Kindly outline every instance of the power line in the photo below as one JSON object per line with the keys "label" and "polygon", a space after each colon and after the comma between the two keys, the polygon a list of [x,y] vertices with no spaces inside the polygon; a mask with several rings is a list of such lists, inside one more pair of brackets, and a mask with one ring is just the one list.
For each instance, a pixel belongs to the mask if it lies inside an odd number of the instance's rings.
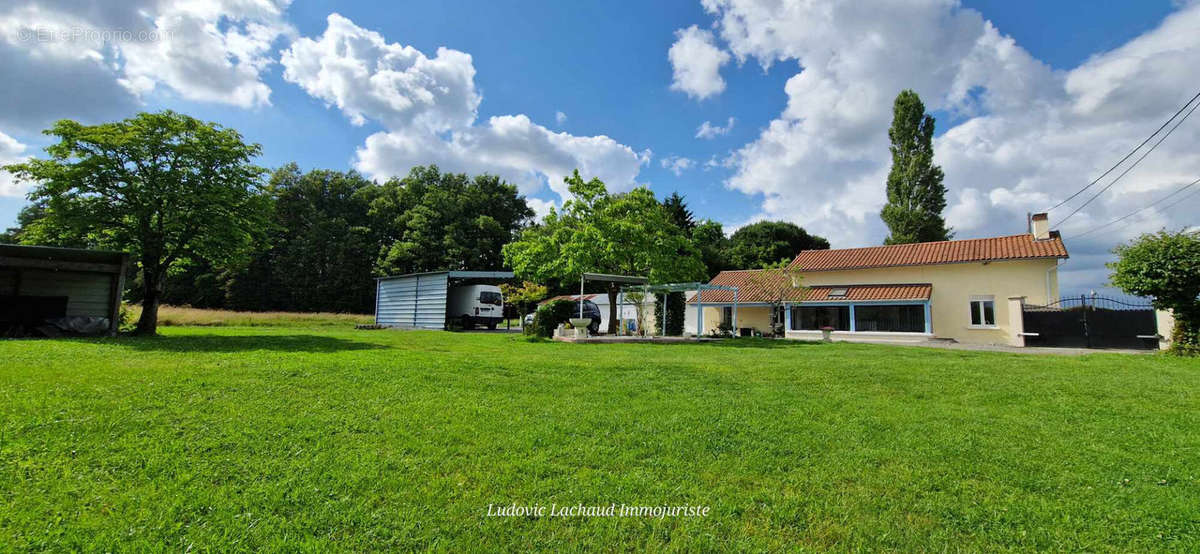
{"label": "power line", "polygon": [[1088,189],[1093,186],[1131,157],[1165,128],[1191,104],[1198,98],[1200,98],[1200,92],[1190,99],[1173,115],[1165,122],[1160,127],[1109,169],[1087,185],[1052,207],[1046,210],[1048,212],[1060,207]]}
{"label": "power line", "polygon": [[1175,202],[1163,208],[1162,207],[1162,211],[1166,211],[1179,204],[1183,202],[1200,193],[1200,189],[1189,194]]}
{"label": "power line", "polygon": [[1093,195],[1064,218],[1058,222],[1060,226],[1117,183],[1151,153],[1184,122],[1200,105],[1200,103],[1197,103],[1181,118],[1147,150],[1133,163],[1107,185]]}
{"label": "power line", "polygon": [[[1200,179],[1198,179],[1181,187],[1154,202],[1123,216],[1104,224],[1079,234],[1074,235],[1076,239],[1108,227],[1129,218],[1171,198],[1199,183]],[[1200,191],[1199,189],[1179,200],[1181,201],[1185,200]],[[1162,209],[1164,211],[1177,204],[1177,202]]]}

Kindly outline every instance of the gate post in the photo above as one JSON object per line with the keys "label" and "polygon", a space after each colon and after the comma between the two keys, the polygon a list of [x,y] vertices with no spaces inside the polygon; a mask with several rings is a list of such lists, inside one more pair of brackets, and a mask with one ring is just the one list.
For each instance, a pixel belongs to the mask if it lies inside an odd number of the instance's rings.
{"label": "gate post", "polygon": [[1013,296],[1008,298],[1009,326],[1009,346],[1021,347],[1025,347],[1024,322],[1024,314],[1023,307],[1026,296]]}
{"label": "gate post", "polygon": [[1081,293],[1080,297],[1082,309],[1082,320],[1083,332],[1085,339],[1087,348],[1091,348],[1093,347],[1091,339],[1088,321],[1088,313],[1089,309],[1087,301],[1087,296]]}

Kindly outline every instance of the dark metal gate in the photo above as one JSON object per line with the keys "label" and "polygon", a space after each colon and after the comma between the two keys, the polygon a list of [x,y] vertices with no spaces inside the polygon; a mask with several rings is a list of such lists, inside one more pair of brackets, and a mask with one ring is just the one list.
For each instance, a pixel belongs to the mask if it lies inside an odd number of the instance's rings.
{"label": "dark metal gate", "polygon": [[1025,337],[1027,346],[1105,348],[1156,349],[1158,345],[1157,325],[1154,309],[1147,303],[1135,303],[1104,297],[1081,295],[1077,297],[1064,298],[1057,302],[1046,305],[1024,304],[1023,311]]}

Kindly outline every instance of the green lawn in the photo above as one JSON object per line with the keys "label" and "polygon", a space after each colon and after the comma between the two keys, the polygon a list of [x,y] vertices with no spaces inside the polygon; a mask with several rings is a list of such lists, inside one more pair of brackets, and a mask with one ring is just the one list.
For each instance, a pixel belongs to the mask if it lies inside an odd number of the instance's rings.
{"label": "green lawn", "polygon": [[[153,339],[0,341],[0,550],[465,550],[481,544],[493,549],[877,550],[976,550],[1195,551],[1200,549],[1200,361],[1157,356],[1052,357],[862,345],[754,341],[679,345],[584,345],[530,342],[512,335],[293,328],[177,328]],[[704,518],[488,518],[488,505],[529,504],[706,505],[712,509]]]}

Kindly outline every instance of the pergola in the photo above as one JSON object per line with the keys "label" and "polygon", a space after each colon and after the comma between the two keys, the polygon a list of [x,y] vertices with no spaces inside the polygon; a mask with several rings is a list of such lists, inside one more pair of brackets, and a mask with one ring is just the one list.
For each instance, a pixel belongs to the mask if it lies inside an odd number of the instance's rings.
{"label": "pergola", "polygon": [[[738,290],[736,286],[720,285],[697,282],[684,282],[652,285],[648,284],[643,284],[639,286],[625,286],[620,289],[621,294],[619,299],[618,314],[622,313],[625,293],[629,291],[641,291],[644,295],[655,294],[663,294],[663,322],[660,326],[662,336],[666,335],[666,325],[667,311],[666,294],[673,292],[697,291],[696,298],[697,320],[696,337],[703,335],[703,302],[702,293],[706,290],[728,290],[733,292],[732,322],[733,328],[737,329]],[[639,305],[638,310],[643,308]],[[624,329],[622,325],[622,334]]]}

